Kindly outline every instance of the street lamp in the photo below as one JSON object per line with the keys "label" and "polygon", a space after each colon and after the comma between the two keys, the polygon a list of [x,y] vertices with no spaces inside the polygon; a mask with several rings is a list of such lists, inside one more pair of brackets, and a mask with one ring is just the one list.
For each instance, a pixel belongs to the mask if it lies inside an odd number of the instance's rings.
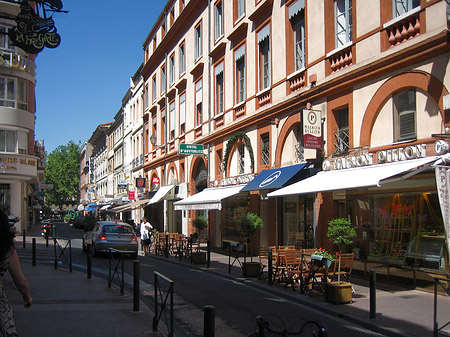
{"label": "street lamp", "polygon": [[156,135],[152,134],[150,137],[150,139],[151,145],[156,147],[156,149],[161,148],[165,148],[165,145],[157,145],[156,143],[157,139]]}

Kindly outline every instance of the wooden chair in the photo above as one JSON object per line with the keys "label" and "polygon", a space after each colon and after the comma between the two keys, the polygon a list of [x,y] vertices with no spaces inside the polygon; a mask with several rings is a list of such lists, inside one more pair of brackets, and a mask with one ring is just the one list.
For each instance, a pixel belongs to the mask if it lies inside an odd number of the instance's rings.
{"label": "wooden chair", "polygon": [[260,247],[259,256],[260,267],[260,271],[259,278],[263,278],[264,276],[264,272],[265,268],[267,268],[269,264],[269,256],[268,258],[269,249],[272,249],[272,266],[275,266],[276,261],[275,256],[276,258],[276,247],[274,246],[268,246],[266,247]]}
{"label": "wooden chair", "polygon": [[277,252],[274,270],[274,281],[281,283],[286,281],[286,277],[287,277],[286,273],[285,258],[284,259],[285,254],[288,249],[284,248],[284,246],[279,246]]}
{"label": "wooden chair", "polygon": [[300,256],[300,252],[294,249],[286,249],[284,255],[284,262],[286,277],[286,287],[290,285],[295,291],[295,283],[299,281],[301,270],[302,261]]}
{"label": "wooden chair", "polygon": [[[346,253],[342,254],[336,253],[336,261],[334,262],[334,266],[333,271],[329,277],[332,281],[338,280],[339,275],[341,280],[344,279],[344,281],[349,282],[351,273],[352,272],[354,257],[354,253]],[[340,271],[339,268],[339,259],[340,261]]]}

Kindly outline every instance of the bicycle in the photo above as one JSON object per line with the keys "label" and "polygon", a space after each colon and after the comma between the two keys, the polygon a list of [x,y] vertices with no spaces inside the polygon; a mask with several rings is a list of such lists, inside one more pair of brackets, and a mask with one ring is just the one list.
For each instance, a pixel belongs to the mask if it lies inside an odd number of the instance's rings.
{"label": "bicycle", "polygon": [[274,337],[301,336],[304,332],[307,333],[309,329],[312,337],[329,337],[326,329],[322,323],[316,320],[305,320],[301,318],[298,319],[292,323],[288,329],[285,322],[279,317],[273,314],[268,314],[266,316],[272,316],[277,320],[270,320],[260,315],[256,317],[256,323],[255,332],[247,337]]}

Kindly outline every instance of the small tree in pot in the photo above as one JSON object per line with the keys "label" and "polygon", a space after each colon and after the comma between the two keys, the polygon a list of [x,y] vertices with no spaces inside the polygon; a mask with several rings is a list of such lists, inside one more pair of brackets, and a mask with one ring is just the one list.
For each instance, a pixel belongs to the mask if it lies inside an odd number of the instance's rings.
{"label": "small tree in pot", "polygon": [[208,221],[207,220],[204,216],[199,216],[193,220],[193,225],[196,229],[197,236],[198,240],[197,239],[198,247],[200,247],[200,239],[202,231],[207,228]]}
{"label": "small tree in pot", "polygon": [[[192,252],[192,262],[196,264],[202,264],[206,263],[206,253],[204,252],[200,252],[200,236],[203,230],[207,228],[208,221],[207,220],[204,216],[199,216],[193,220],[193,225],[196,229],[196,233],[194,233],[197,237],[197,251],[196,253]],[[191,235],[192,239],[195,235]]]}
{"label": "small tree in pot", "polygon": [[[336,218],[328,221],[328,229],[327,236],[333,244],[339,246],[339,256],[342,252],[342,248],[346,245],[351,245],[357,234],[356,231],[349,220],[345,218]],[[331,282],[328,287],[327,295],[329,301],[339,303],[347,303],[352,301],[352,286],[349,282],[340,282],[341,260],[339,257],[338,262],[338,282]]]}
{"label": "small tree in pot", "polygon": [[[246,239],[246,242],[250,248],[251,246],[251,239],[256,232],[263,227],[263,223],[262,218],[258,215],[249,211],[246,215],[241,218],[241,230],[244,235]],[[243,266],[243,270],[244,276],[258,276],[259,272],[259,263],[254,262],[258,265],[250,267],[253,262],[248,263],[244,262]],[[253,267],[257,271],[250,272],[249,269]],[[250,252],[251,260],[252,258],[251,249]]]}

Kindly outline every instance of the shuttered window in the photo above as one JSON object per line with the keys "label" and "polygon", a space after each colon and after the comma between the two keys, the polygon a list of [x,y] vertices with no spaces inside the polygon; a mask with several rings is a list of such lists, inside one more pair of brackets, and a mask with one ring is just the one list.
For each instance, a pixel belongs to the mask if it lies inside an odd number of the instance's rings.
{"label": "shuttered window", "polygon": [[395,141],[401,141],[412,140],[416,139],[416,91],[413,89],[404,91],[393,96],[394,108],[394,137]]}

